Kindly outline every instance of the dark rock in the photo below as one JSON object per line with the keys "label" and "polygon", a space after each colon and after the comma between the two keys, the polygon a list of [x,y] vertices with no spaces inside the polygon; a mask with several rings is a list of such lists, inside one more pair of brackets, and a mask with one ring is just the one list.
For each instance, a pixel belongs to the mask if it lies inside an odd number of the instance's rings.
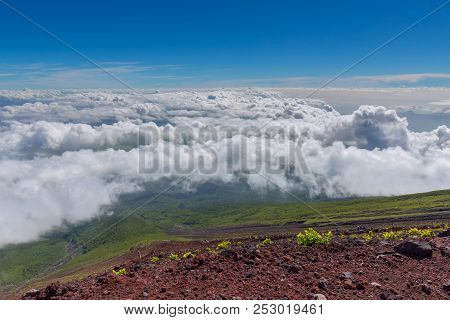
{"label": "dark rock", "polygon": [[300,269],[297,265],[290,265],[288,268],[288,272],[291,273],[299,273]]}
{"label": "dark rock", "polygon": [[450,292],[450,282],[447,282],[443,284],[443,290],[447,292]]}
{"label": "dark rock", "polygon": [[450,229],[448,229],[446,230],[441,232],[436,236],[441,237],[450,237]]}
{"label": "dark rock", "polygon": [[422,284],[421,289],[424,293],[429,294],[427,295],[431,294],[432,289],[431,288],[428,284]]}
{"label": "dark rock", "polygon": [[51,284],[44,289],[44,299],[49,299],[57,295],[58,285],[53,283],[54,284]]}
{"label": "dark rock", "polygon": [[445,257],[449,258],[450,256],[450,248],[448,247],[444,247],[442,248],[441,249],[441,253],[443,257]]}
{"label": "dark rock", "polygon": [[415,241],[409,240],[401,243],[394,247],[395,251],[406,256],[410,257],[414,259],[418,259],[431,258],[432,256],[432,249],[431,245],[427,242],[421,241]]}
{"label": "dark rock", "polygon": [[383,300],[388,300],[388,295],[384,292],[383,291],[380,295],[380,299]]}
{"label": "dark rock", "polygon": [[401,295],[395,295],[393,298],[393,300],[404,300],[404,297]]}
{"label": "dark rock", "polygon": [[365,290],[365,286],[361,283],[359,281],[356,285],[356,289],[359,290]]}
{"label": "dark rock", "polygon": [[328,280],[325,278],[321,278],[320,280],[319,278],[318,284],[318,288],[323,289],[321,290],[326,290],[328,287]]}

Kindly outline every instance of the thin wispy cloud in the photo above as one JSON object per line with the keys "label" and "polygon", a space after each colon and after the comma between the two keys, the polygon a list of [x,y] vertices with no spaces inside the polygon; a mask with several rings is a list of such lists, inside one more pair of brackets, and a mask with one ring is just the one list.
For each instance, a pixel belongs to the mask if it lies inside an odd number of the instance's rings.
{"label": "thin wispy cloud", "polygon": [[[450,73],[412,73],[410,74],[397,74],[375,75],[354,76],[342,77],[333,82],[333,87],[345,88],[392,87],[406,86],[415,87],[423,85],[427,81],[433,81],[425,85],[429,87],[450,87]],[[289,77],[269,77],[233,79],[213,82],[213,85],[236,86],[260,86],[283,87],[296,87],[313,88],[318,86],[329,78],[325,76],[291,76]]]}
{"label": "thin wispy cloud", "polygon": [[411,74],[407,74],[385,75],[363,76],[352,77],[352,79],[359,81],[384,82],[387,83],[394,83],[403,82],[416,83],[424,80],[431,79],[450,79],[450,73],[415,73]]}
{"label": "thin wispy cloud", "polygon": [[0,79],[0,85],[5,88],[18,87],[45,88],[87,88],[116,87],[121,86],[116,81],[108,76],[105,72],[113,74],[137,85],[142,84],[150,84],[148,80],[158,80],[173,81],[193,78],[189,75],[183,74],[177,74],[184,71],[184,66],[175,64],[155,65],[146,65],[131,61],[105,61],[101,63],[103,70],[85,65],[81,65],[69,66],[61,64],[50,64],[40,63],[17,65],[0,65],[0,77],[5,77],[5,79]]}

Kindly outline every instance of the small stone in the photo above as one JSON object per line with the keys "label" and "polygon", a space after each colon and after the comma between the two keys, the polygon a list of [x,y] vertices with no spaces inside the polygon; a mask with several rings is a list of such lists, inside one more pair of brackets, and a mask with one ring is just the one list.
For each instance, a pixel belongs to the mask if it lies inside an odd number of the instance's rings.
{"label": "small stone", "polygon": [[442,248],[441,249],[441,253],[443,257],[445,257],[450,258],[450,247],[444,247]]}
{"label": "small stone", "polygon": [[381,285],[379,283],[375,282],[371,282],[370,285],[376,287],[377,288],[381,288]]}
{"label": "small stone", "polygon": [[365,290],[365,286],[361,283],[360,282],[356,284],[356,289],[359,290]]}
{"label": "small stone", "polygon": [[320,279],[319,279],[318,283],[318,287],[323,290],[326,290],[328,287],[328,280],[326,278],[322,278]]}
{"label": "small stone", "polygon": [[352,272],[343,272],[342,274],[341,272],[340,279],[353,279],[353,275]]}
{"label": "small stone", "polygon": [[344,288],[347,289],[354,289],[353,283],[352,280],[348,279],[344,281]]}
{"label": "small stone", "polygon": [[28,292],[26,292],[24,296],[27,297],[36,297],[38,294],[39,296],[40,290],[34,289],[29,290]]}
{"label": "small stone", "polygon": [[393,298],[393,300],[404,300],[404,297],[401,295],[395,295]]}
{"label": "small stone", "polygon": [[320,294],[314,294],[313,296],[312,294],[312,299],[315,300],[326,300],[328,299],[324,296],[326,295]]}
{"label": "small stone", "polygon": [[291,273],[299,273],[300,270],[298,266],[296,265],[292,265],[288,267],[288,272]]}
{"label": "small stone", "polygon": [[441,237],[450,237],[450,229],[448,229],[446,230],[441,232],[436,236]]}
{"label": "small stone", "polygon": [[422,284],[421,289],[424,293],[429,294],[431,294],[432,289],[431,288],[428,284]]}
{"label": "small stone", "polygon": [[389,290],[392,294],[397,295],[400,293],[396,292],[398,291],[393,288],[389,288]]}
{"label": "small stone", "polygon": [[142,292],[143,297],[147,297],[150,295],[148,293],[144,291],[143,294]]}
{"label": "small stone", "polygon": [[450,282],[447,282],[443,284],[443,290],[447,292],[450,292]]}
{"label": "small stone", "polygon": [[380,299],[383,300],[387,300],[388,299],[388,295],[384,292],[380,294]]}

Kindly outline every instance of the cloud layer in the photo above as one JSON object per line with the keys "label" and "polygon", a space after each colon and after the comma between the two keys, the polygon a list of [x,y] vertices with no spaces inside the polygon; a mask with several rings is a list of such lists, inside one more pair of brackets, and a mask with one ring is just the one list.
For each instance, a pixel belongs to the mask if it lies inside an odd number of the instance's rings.
{"label": "cloud layer", "polygon": [[[162,180],[174,180],[185,174],[178,167],[201,163],[215,167],[211,172],[193,166],[181,187],[187,192],[206,182],[215,181],[227,183],[244,182],[257,191],[276,188],[268,179],[291,192],[308,191],[312,196],[323,195],[331,197],[352,196],[391,195],[450,188],[450,129],[444,125],[430,132],[416,133],[409,131],[407,120],[398,116],[395,111],[378,106],[362,106],[351,115],[341,115],[330,106],[320,100],[305,100],[286,96],[277,91],[244,89],[230,90],[165,91],[167,92],[109,90],[67,91],[3,91],[0,95],[0,245],[34,240],[44,233],[65,223],[73,223],[89,219],[101,214],[123,194],[140,190]],[[139,166],[143,154],[150,163],[159,163],[148,173]],[[147,131],[158,134],[159,139],[138,147],[138,141],[145,141]],[[189,135],[177,136],[177,128],[191,127]],[[216,134],[209,136],[200,134],[205,127]],[[300,144],[302,153],[294,153]],[[221,131],[224,127],[238,129]]]}

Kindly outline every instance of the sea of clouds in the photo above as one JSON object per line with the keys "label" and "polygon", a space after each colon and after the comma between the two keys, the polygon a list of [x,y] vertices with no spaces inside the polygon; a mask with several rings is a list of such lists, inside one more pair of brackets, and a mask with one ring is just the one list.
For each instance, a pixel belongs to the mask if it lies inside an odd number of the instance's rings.
{"label": "sea of clouds", "polygon": [[[381,106],[362,106],[351,115],[342,115],[323,101],[288,97],[275,90],[239,89],[170,91],[78,90],[46,90],[0,91],[0,246],[34,240],[47,231],[65,224],[87,220],[101,214],[122,195],[151,187],[152,182],[175,181],[184,176],[179,188],[187,193],[206,182],[234,183],[243,181],[257,192],[268,192],[277,187],[293,192],[304,190],[312,196],[344,197],[351,196],[394,195],[450,188],[450,128],[441,126],[432,131],[419,133],[409,131],[407,120]],[[176,134],[180,128],[187,128],[187,134]],[[206,164],[207,169],[198,168],[197,163]]]}

